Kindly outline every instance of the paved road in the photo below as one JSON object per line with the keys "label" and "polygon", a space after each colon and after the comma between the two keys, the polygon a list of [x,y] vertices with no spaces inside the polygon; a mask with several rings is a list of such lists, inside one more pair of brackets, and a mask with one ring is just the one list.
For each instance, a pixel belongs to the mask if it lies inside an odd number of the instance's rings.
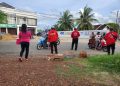
{"label": "paved road", "polygon": [[[88,39],[79,39],[78,50],[76,51],[72,51],[70,50],[71,46],[71,42],[69,41],[65,41],[66,39],[63,41],[63,39],[61,43],[58,47],[58,51],[59,53],[63,53],[63,54],[70,51],[71,52],[79,53],[82,49],[83,50],[87,51],[88,54],[104,54],[107,52],[93,50],[89,49],[87,45]],[[0,55],[5,54],[13,54],[18,55],[20,51],[20,46],[15,44],[15,40],[11,41],[0,41]],[[36,47],[37,41],[33,39],[32,41],[31,39],[30,50],[30,55],[38,55],[36,54],[45,55],[50,54],[50,50],[48,49],[37,50]],[[116,48],[116,52],[119,52],[120,50],[120,43],[118,42],[117,41]]]}

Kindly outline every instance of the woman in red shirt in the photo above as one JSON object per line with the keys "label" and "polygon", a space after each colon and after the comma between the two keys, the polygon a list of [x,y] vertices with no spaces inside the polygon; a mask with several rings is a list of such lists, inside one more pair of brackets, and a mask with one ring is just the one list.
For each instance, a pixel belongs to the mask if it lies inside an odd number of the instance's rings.
{"label": "woman in red shirt", "polygon": [[21,42],[20,45],[21,43],[21,49],[20,54],[19,61],[22,62],[22,58],[24,51],[26,51],[25,54],[25,59],[28,60],[29,49],[29,45],[31,37],[31,33],[28,31],[27,30],[27,25],[26,24],[22,24],[21,31],[19,33],[19,38]]}

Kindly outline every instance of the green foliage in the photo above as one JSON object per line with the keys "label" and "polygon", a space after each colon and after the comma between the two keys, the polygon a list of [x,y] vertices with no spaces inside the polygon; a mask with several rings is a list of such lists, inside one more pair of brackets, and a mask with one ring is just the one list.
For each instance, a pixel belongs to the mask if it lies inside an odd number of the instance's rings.
{"label": "green foliage", "polygon": [[0,24],[6,24],[7,22],[7,16],[4,12],[0,11]]}
{"label": "green foliage", "polygon": [[63,31],[68,31],[72,30],[73,26],[73,22],[72,19],[73,15],[71,15],[69,10],[65,10],[67,11],[63,12],[63,14],[61,14],[61,18],[59,18],[59,19],[56,25],[57,25],[57,26],[59,30],[60,32],[60,30]]}
{"label": "green foliage", "polygon": [[78,29],[81,30],[89,30],[93,29],[93,26],[91,22],[96,21],[98,21],[94,18],[94,14],[92,13],[92,9],[86,6],[85,5],[83,12],[81,11],[79,12],[80,16],[80,18],[76,20],[78,24]]}
{"label": "green foliage", "polygon": [[115,23],[109,23],[105,25],[109,25],[107,26],[111,27],[116,31],[120,30],[119,29],[119,25]]}
{"label": "green foliage", "polygon": [[114,55],[110,55],[112,56],[106,55],[94,56],[89,58],[88,60],[94,68],[98,68],[105,71],[112,73],[120,73],[120,55],[118,54]]}

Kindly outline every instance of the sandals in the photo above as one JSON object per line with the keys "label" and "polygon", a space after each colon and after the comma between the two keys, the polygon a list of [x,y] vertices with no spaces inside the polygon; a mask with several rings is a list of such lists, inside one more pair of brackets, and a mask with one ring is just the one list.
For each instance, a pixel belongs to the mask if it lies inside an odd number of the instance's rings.
{"label": "sandals", "polygon": [[19,58],[19,61],[22,62],[22,58]]}

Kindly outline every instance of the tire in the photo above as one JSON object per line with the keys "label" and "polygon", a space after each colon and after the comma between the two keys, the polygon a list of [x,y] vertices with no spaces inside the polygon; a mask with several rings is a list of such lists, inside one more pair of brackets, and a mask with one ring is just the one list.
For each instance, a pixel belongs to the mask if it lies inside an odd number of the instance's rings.
{"label": "tire", "polygon": [[37,49],[40,50],[42,49],[42,46],[37,44]]}
{"label": "tire", "polygon": [[105,47],[107,46],[103,47],[103,51],[106,52],[107,52],[107,47]]}

